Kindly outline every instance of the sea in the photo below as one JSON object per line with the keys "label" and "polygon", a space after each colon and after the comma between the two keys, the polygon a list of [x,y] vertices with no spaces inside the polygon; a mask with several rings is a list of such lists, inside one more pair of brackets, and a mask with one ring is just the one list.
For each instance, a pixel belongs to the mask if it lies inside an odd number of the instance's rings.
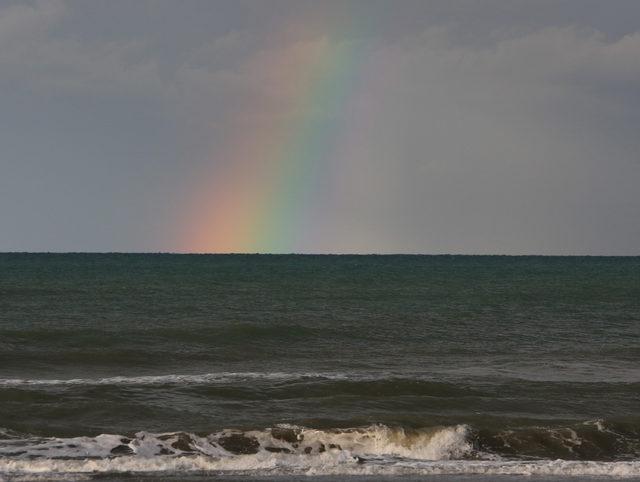
{"label": "sea", "polygon": [[343,255],[7,254],[0,254],[0,480],[176,480],[461,481],[640,480],[640,257],[607,257]]}

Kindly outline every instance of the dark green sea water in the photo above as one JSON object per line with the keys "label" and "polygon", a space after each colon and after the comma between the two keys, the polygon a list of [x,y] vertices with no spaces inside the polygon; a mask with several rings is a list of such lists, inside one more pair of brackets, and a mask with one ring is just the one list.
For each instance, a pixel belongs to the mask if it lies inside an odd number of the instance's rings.
{"label": "dark green sea water", "polygon": [[78,477],[84,472],[177,474],[330,475],[510,474],[640,476],[640,258],[590,257],[191,255],[94,254],[0,254],[0,477],[28,477],[38,469],[51,476]]}

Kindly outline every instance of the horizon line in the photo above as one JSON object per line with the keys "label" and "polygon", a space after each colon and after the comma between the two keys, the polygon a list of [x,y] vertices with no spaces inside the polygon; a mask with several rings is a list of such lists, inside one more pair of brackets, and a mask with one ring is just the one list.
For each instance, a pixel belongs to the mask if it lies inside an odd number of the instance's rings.
{"label": "horizon line", "polygon": [[514,254],[486,253],[398,253],[391,252],[385,253],[376,252],[364,253],[342,253],[338,252],[328,253],[298,252],[194,252],[168,251],[49,251],[0,251],[0,255],[8,254],[63,255],[161,255],[208,256],[415,256],[437,256],[500,257],[627,257],[631,258],[636,257],[640,257],[640,254],[547,254],[530,253]]}

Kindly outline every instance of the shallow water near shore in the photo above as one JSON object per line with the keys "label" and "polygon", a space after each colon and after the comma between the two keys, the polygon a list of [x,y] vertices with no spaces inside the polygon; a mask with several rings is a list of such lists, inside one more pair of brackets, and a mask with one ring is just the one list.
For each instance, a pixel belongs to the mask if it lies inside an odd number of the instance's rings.
{"label": "shallow water near shore", "polygon": [[467,480],[555,480],[559,477],[640,479],[640,258],[443,256],[321,256],[74,254],[0,254],[0,477],[21,480],[49,478],[118,480],[201,479],[230,480],[340,480],[347,475],[357,480]]}

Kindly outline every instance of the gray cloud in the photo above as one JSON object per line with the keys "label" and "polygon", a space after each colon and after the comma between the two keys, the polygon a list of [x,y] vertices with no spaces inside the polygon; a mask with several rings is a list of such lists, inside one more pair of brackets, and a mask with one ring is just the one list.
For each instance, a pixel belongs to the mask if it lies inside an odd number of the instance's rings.
{"label": "gray cloud", "polygon": [[[640,203],[635,192],[640,169],[636,154],[639,146],[627,123],[638,126],[637,109],[640,49],[633,48],[640,38],[636,34],[609,43],[596,34],[567,29],[550,29],[502,41],[485,48],[451,47],[443,31],[426,32],[409,43],[381,53],[389,77],[365,104],[382,103],[373,127],[368,125],[361,157],[344,161],[357,163],[352,172],[369,177],[362,182],[353,219],[363,221],[361,239],[386,239],[386,251],[402,244],[406,251],[469,252],[528,252],[561,253],[634,252],[640,231],[634,220],[640,210]],[[613,126],[624,126],[626,137],[609,133]],[[378,221],[381,212],[395,223],[392,227]],[[619,89],[626,89],[626,95],[620,96]]]}
{"label": "gray cloud", "polygon": [[[211,164],[228,162],[215,154],[229,132],[233,112],[251,110],[256,117],[247,120],[254,129],[274,121],[286,99],[279,90],[279,73],[260,68],[260,59],[276,58],[300,42],[350,42],[365,57],[361,87],[352,91],[353,108],[339,114],[353,139],[348,150],[329,160],[338,174],[332,182],[330,199],[319,196],[315,216],[298,227],[313,234],[298,249],[310,252],[428,252],[584,254],[637,254],[640,243],[639,149],[640,107],[640,32],[630,19],[640,12],[637,2],[620,2],[606,9],[603,2],[393,2],[291,2],[274,0],[269,2],[6,2],[0,9],[0,250],[104,250],[139,251],[176,249],[185,206],[194,179]],[[309,12],[319,19],[314,28],[267,42],[284,23]],[[322,25],[341,21],[348,14],[355,26],[329,38]]]}

